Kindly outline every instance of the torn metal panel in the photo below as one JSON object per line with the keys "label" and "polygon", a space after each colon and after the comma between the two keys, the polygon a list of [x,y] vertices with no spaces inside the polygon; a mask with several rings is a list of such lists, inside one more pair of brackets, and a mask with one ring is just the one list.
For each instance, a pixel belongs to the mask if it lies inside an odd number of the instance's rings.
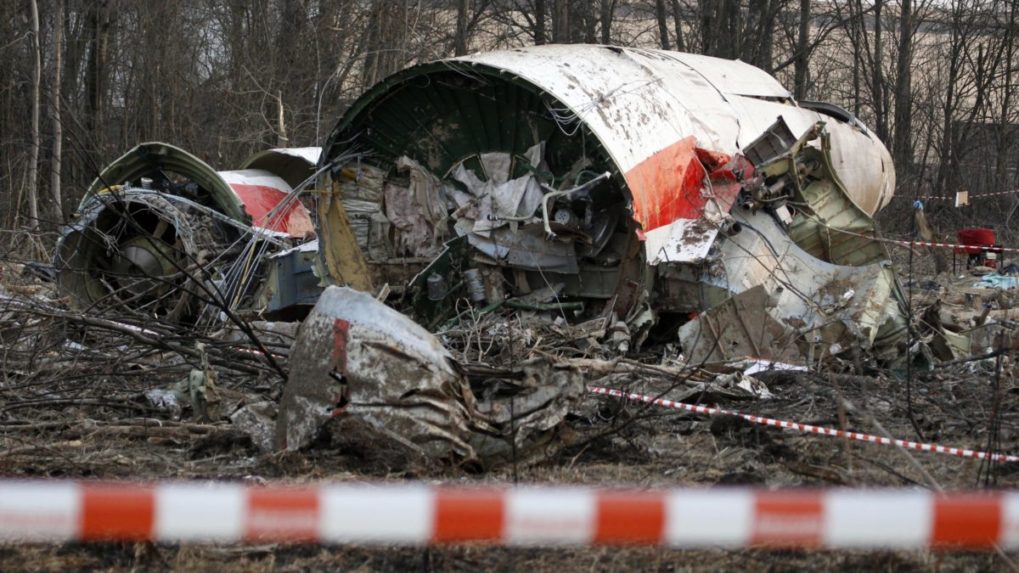
{"label": "torn metal panel", "polygon": [[276,444],[278,448],[299,449],[310,443],[325,422],[334,416],[358,416],[372,426],[378,433],[431,457],[475,457],[475,451],[465,440],[474,403],[466,382],[455,368],[455,362],[435,337],[409,318],[375,300],[372,296],[348,288],[328,287],[303,324],[292,352],[290,377],[283,393],[276,429]]}
{"label": "torn metal panel", "polygon": [[800,353],[795,334],[797,330],[778,321],[768,313],[775,304],[764,286],[757,285],[700,314],[696,319],[685,324],[679,331],[679,336],[686,358],[690,363],[699,364],[728,361],[748,356],[764,360],[787,362],[800,361]]}
{"label": "torn metal panel", "polygon": [[[716,343],[726,337],[735,353],[753,356],[768,350],[769,340],[779,337],[780,332],[764,332],[756,342],[747,336],[739,337],[741,321],[749,313],[726,310],[756,291],[768,301],[768,305],[755,305],[749,316],[786,332],[781,336],[794,339],[807,360],[850,350],[867,350],[885,359],[897,356],[897,342],[905,335],[908,312],[883,244],[872,238],[877,230],[870,216],[855,204],[831,166],[830,145],[823,123],[817,124],[793,142],[792,131],[781,118],[744,151],[756,164],[745,175],[737,174],[742,186],[740,206],[730,212],[732,232],[720,238],[714,246],[717,256],[704,268],[703,283],[733,294],[732,299],[679,330],[685,348],[705,359],[716,353],[722,358],[734,356]],[[724,314],[729,318],[709,331],[713,314]]]}
{"label": "torn metal panel", "polygon": [[468,234],[468,241],[473,247],[497,263],[501,263],[520,269],[541,271],[560,274],[577,274],[579,270],[573,243],[560,240],[546,240],[543,228],[540,224],[531,224],[519,228],[515,233],[505,229],[499,229],[489,232],[489,238],[474,234]]}
{"label": "torn metal panel", "polygon": [[[276,231],[287,232],[290,217],[294,218],[294,232],[290,236],[300,237],[313,229],[307,209],[300,202],[286,208],[281,221],[265,221],[265,215],[293,190],[292,186],[273,172],[261,169],[248,169],[240,171],[216,171],[205,162],[175,146],[158,142],[148,142],[137,146],[107,166],[90,186],[83,199],[83,203],[109,186],[123,186],[129,188],[145,188],[144,180],[153,181],[147,187],[164,191],[162,181],[171,182],[166,179],[168,174],[176,174],[194,184],[192,189],[169,190],[175,194],[192,193],[192,199],[211,202],[222,213],[238,221],[248,223],[254,218],[254,225]],[[305,167],[305,179],[314,173],[314,164],[302,158],[299,163]]]}
{"label": "torn metal panel", "polygon": [[518,452],[522,458],[549,447],[572,404],[587,395],[580,369],[543,359],[531,360],[509,370],[484,369],[471,371],[470,380],[437,338],[408,317],[365,294],[348,288],[328,287],[302,326],[291,354],[289,379],[284,389],[275,428],[275,447],[294,450],[307,446],[331,420],[339,421],[341,430],[355,428],[362,442],[375,449],[382,443],[397,444],[417,455],[432,459],[489,464],[511,459]]}
{"label": "torn metal panel", "polygon": [[[831,153],[832,146],[827,124],[818,123],[802,135],[786,149],[773,153],[771,141],[777,137],[784,140],[791,132],[781,117],[764,135],[747,148],[748,155],[761,155],[759,164],[761,180],[751,190],[751,200],[743,204],[753,209],[765,208],[775,213],[786,228],[794,242],[817,258],[837,264],[859,266],[887,260],[888,256],[883,244],[872,239],[877,233],[876,225],[868,213],[856,203],[833,168]],[[763,143],[769,152],[758,152]]]}
{"label": "torn metal panel", "polygon": [[814,257],[796,244],[773,217],[764,212],[750,213],[734,210],[734,217],[743,230],[719,243],[719,261],[712,265],[703,280],[736,294],[763,286],[772,302],[769,315],[799,334],[810,344],[834,354],[852,347],[870,349],[876,345],[884,348],[885,352],[896,353],[895,339],[905,335],[905,306],[891,267],[883,262],[862,266],[836,265]]}
{"label": "torn metal panel", "polygon": [[318,241],[315,240],[274,255],[267,259],[268,273],[261,296],[269,299],[260,305],[264,307],[266,318],[279,319],[276,315],[283,313],[283,316],[300,317],[316,302],[322,291],[320,273],[318,262]]}
{"label": "torn metal panel", "polygon": [[[198,302],[190,293],[201,289],[196,282],[205,279],[198,269],[204,264],[212,262],[217,253],[226,252],[238,233],[226,216],[192,201],[143,190],[134,193],[117,189],[92,196],[85,200],[75,221],[64,230],[55,253],[54,266],[57,270],[57,287],[62,294],[71,298],[72,303],[82,307],[128,308],[173,321],[181,320],[191,315]],[[191,268],[192,274],[182,272]]]}
{"label": "torn metal panel", "polygon": [[254,226],[276,232],[283,233],[295,238],[302,238],[313,236],[315,230],[308,211],[304,205],[297,201],[281,206],[287,195],[293,192],[293,188],[283,179],[267,171],[248,169],[236,171],[223,171],[216,173],[227,183],[243,204],[246,213],[251,219]]}
{"label": "torn metal panel", "polygon": [[699,176],[685,180],[681,197],[668,199],[674,214],[666,219],[673,222],[644,232],[645,248],[649,264],[656,265],[663,262],[674,263],[698,263],[705,260],[719,233],[729,229],[729,213],[743,188],[742,179],[752,177],[755,168],[741,156],[732,158],[695,148],[691,153],[696,163],[691,163],[688,168]]}
{"label": "torn metal panel", "polygon": [[[55,255],[59,289],[80,307],[121,307],[150,316],[182,321],[217,316],[219,311],[208,312],[209,305],[243,306],[257,300],[256,292],[264,277],[262,256],[291,246],[315,233],[309,212],[287,180],[262,168],[219,172],[183,150],[164,143],[144,143],[107,166],[85,196],[74,221],[63,231]],[[302,169],[305,180],[313,174],[316,166],[306,157],[298,157],[288,165],[295,180]],[[195,314],[203,306],[202,317]]]}
{"label": "torn metal panel", "polygon": [[507,372],[496,372],[490,377],[474,375],[471,386],[477,397],[477,411],[492,431],[472,433],[468,439],[481,458],[489,465],[500,462],[525,461],[547,458],[557,444],[556,439],[566,417],[588,393],[581,369],[555,363],[547,358],[535,358],[526,361]]}
{"label": "torn metal panel", "polygon": [[205,191],[219,210],[233,219],[244,222],[248,221],[242,202],[225,181],[207,163],[179,148],[169,144],[158,142],[149,142],[138,145],[104,168],[96,180],[92,182],[82,201],[82,206],[91,197],[111,185],[122,185],[129,182],[138,182],[137,187],[141,187],[141,178],[152,178],[162,172],[184,174],[200,188]]}
{"label": "torn metal panel", "polygon": [[271,149],[256,153],[247,159],[239,168],[243,170],[252,169],[266,171],[282,178],[291,188],[296,188],[313,175],[321,155],[322,147],[304,147],[302,148],[281,148]]}
{"label": "torn metal panel", "polygon": [[395,163],[396,172],[408,178],[407,186],[399,185],[391,182],[386,184],[383,192],[386,217],[395,229],[396,236],[394,242],[397,256],[431,257],[438,253],[448,232],[444,223],[447,218],[446,208],[443,198],[443,183],[414,160],[402,156]]}
{"label": "torn metal panel", "polygon": [[[780,176],[773,170],[758,176],[743,151],[770,130],[778,117],[790,135],[773,153],[787,153],[785,171],[797,172],[790,188],[764,200],[784,225],[797,225],[797,240],[819,258],[849,265],[871,264],[879,254],[857,248],[845,234],[830,240],[785,203],[791,198],[812,203],[812,215],[830,219],[844,231],[868,230],[859,224],[888,200],[895,179],[883,145],[856,120],[819,108],[800,107],[773,77],[744,63],[652,50],[576,45],[538,47],[479,54],[410,68],[385,79],[356,101],[340,120],[325,147],[321,165],[332,164],[324,179],[351,187],[347,171],[367,157],[380,177],[352,187],[354,193],[385,187],[382,212],[403,231],[414,229],[400,204],[437,206],[444,201],[421,201],[401,176],[399,165],[412,161],[426,173],[415,171],[444,197],[446,219],[438,214],[423,219],[467,238],[473,252],[467,267],[483,271],[487,291],[506,290],[517,297],[556,279],[567,283],[566,296],[575,300],[612,298],[621,316],[629,313],[640,289],[651,289],[654,276],[696,277],[685,285],[672,280],[664,311],[703,310],[697,303],[720,296],[686,295],[715,260],[727,236],[738,231],[732,212],[749,188]],[[350,245],[323,237],[322,248],[325,261],[341,261]],[[684,267],[684,271],[645,272],[632,268],[634,256],[651,265]],[[813,152],[820,171],[800,177],[796,161]],[[332,225],[333,211],[319,210],[323,229]],[[436,243],[420,232],[424,240],[410,242],[432,250]],[[458,274],[444,278],[450,287],[463,283]],[[378,265],[384,253],[368,254],[369,265]],[[820,121],[827,122],[823,138],[813,137]],[[450,288],[449,297],[462,297],[465,292]],[[811,134],[799,141],[790,134]],[[629,239],[639,237],[635,250]]]}

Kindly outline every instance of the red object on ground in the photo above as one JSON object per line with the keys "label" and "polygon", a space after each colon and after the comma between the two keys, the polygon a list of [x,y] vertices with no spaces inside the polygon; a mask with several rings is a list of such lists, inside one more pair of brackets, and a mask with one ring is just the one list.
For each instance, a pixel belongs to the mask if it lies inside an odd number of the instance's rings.
{"label": "red object on ground", "polygon": [[969,265],[975,263],[992,268],[997,268],[997,254],[1002,252],[999,246],[996,250],[996,234],[994,230],[989,228],[966,228],[958,231],[957,235],[960,243],[968,246],[954,249],[956,253],[965,253],[969,255]]}
{"label": "red object on ground", "polygon": [[991,247],[995,245],[996,241],[996,234],[994,230],[989,228],[966,228],[958,231],[957,235],[960,243],[966,245],[973,245],[959,252],[966,252],[970,254],[977,254],[981,253],[984,247]]}

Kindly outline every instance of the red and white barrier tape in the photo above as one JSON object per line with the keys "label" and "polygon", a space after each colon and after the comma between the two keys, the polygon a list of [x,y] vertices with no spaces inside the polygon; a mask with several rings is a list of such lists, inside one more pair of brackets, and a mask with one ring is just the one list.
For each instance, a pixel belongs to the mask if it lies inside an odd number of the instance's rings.
{"label": "red and white barrier tape", "polygon": [[[897,195],[893,198],[900,199],[907,199],[914,200],[918,199],[921,201],[957,201],[957,195],[942,196],[912,197],[904,195]],[[1019,189],[1014,190],[968,195],[967,199],[969,200],[1012,195],[1019,193]]]}
{"label": "red and white barrier tape", "polygon": [[614,389],[591,386],[588,391],[596,394],[637,401],[689,412],[711,415],[719,414],[739,417],[752,423],[826,436],[843,438],[882,445],[892,445],[919,451],[944,454],[973,459],[990,459],[997,462],[1019,462],[1019,456],[1004,454],[990,454],[986,452],[927,443],[921,443],[829,428],[769,418],[728,410],[690,404],[634,393],[628,393]]}
{"label": "red and white barrier tape", "polygon": [[472,542],[518,545],[664,544],[676,547],[829,547],[834,548],[1019,547],[1019,492],[939,494],[920,490],[880,490],[776,491],[733,489],[682,489],[651,491],[622,491],[578,487],[490,488],[479,489],[434,487],[423,485],[324,485],[299,488],[255,487],[224,483],[174,482],[145,485],[33,481],[0,481],[0,539],[24,541],[112,541],[262,542],[266,541],[406,545]]}
{"label": "red and white barrier tape", "polygon": [[1014,248],[995,246],[990,246],[984,247],[980,246],[937,242],[919,241],[912,241],[888,239],[867,237],[874,240],[893,243],[905,246],[941,248],[946,248],[981,251],[986,250],[990,252],[1008,252],[1019,253],[1019,248]]}
{"label": "red and white barrier tape", "polygon": [[831,231],[875,241],[911,247],[922,247],[945,248],[972,250],[977,252],[981,252],[985,250],[991,252],[1010,252],[1019,253],[1019,248],[1013,248],[997,246],[982,246],[937,242],[901,240],[870,236],[842,229],[831,229]]}

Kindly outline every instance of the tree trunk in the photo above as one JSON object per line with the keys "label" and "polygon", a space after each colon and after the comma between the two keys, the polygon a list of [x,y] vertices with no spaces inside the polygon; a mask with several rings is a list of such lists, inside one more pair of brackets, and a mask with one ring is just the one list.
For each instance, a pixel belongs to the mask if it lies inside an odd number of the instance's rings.
{"label": "tree trunk", "polygon": [[28,229],[33,230],[38,228],[39,220],[38,197],[38,163],[41,144],[39,123],[40,119],[41,79],[41,50],[39,38],[40,27],[37,0],[30,0],[31,22],[31,47],[33,59],[31,117],[30,122],[31,144],[28,171],[27,189],[29,206],[29,216]]}
{"label": "tree trunk", "polygon": [[467,45],[468,6],[468,0],[457,0],[457,16],[455,37],[454,46],[454,52],[456,56],[466,55],[468,50]]}
{"label": "tree trunk", "polygon": [[536,45],[542,45],[547,43],[546,32],[547,6],[546,0],[535,0],[534,6],[535,8],[535,20],[534,39]]}
{"label": "tree trunk", "polygon": [[810,0],[800,0],[799,15],[799,21],[796,52],[794,59],[794,97],[798,100],[806,98],[809,59],[810,9]]}
{"label": "tree trunk", "polygon": [[[888,142],[888,120],[884,94],[885,84],[882,64],[883,60],[883,34],[882,11],[885,0],[874,0],[874,39],[872,73],[872,95],[875,120],[875,128],[879,139]],[[863,32],[866,33],[866,27]]]}
{"label": "tree trunk", "polygon": [[607,45],[611,44],[611,27],[613,16],[614,0],[601,0],[600,7],[600,21],[601,43]]}
{"label": "tree trunk", "polygon": [[112,22],[110,13],[109,0],[95,0],[88,9],[89,45],[85,75],[86,99],[86,111],[85,124],[101,156],[105,150],[104,126],[106,82],[109,54],[109,39]]}
{"label": "tree trunk", "polygon": [[681,11],[679,0],[672,0],[672,9],[675,33],[676,35],[676,50],[682,52],[686,51],[686,47],[684,39],[683,27]]}
{"label": "tree trunk", "polygon": [[598,19],[596,16],[594,8],[594,0],[583,0],[583,16],[582,20],[584,23],[584,43],[593,44],[597,42],[597,36],[596,32]]}
{"label": "tree trunk", "polygon": [[[1000,189],[1004,190],[1009,183],[1008,176],[1008,159],[1013,155],[1009,152],[1014,133],[1011,127],[1009,115],[1012,107],[1013,73],[1013,65],[1006,65],[1003,80],[1002,93],[996,140],[996,146],[995,185]],[[1012,3],[1009,9],[1008,24],[1008,33],[1006,39],[1006,53],[1005,62],[1010,63],[1014,61],[1015,53],[1015,29],[1017,21],[1017,3]]]}
{"label": "tree trunk", "polygon": [[933,189],[934,194],[943,195],[947,193],[949,179],[954,175],[953,170],[953,161],[957,147],[955,122],[957,103],[956,96],[960,74],[966,49],[967,39],[961,36],[962,32],[959,22],[961,15],[954,11],[949,47],[947,79],[944,99],[942,109],[942,136],[939,152],[937,173]]}
{"label": "tree trunk", "polygon": [[718,55],[715,49],[716,44],[715,39],[718,34],[716,13],[718,9],[718,0],[697,0],[698,6],[701,42],[700,48],[700,52],[706,55]]}
{"label": "tree trunk", "polygon": [[745,37],[740,58],[770,73],[773,71],[773,39],[776,13],[774,3],[770,0],[750,0],[746,28]]}
{"label": "tree trunk", "polygon": [[853,65],[852,69],[853,93],[853,114],[859,117],[860,113],[861,79],[861,73],[862,59],[860,55],[859,27],[854,24],[850,32],[853,37]]}
{"label": "tree trunk", "polygon": [[62,204],[61,170],[62,166],[62,141],[63,133],[61,121],[62,71],[63,33],[65,22],[65,0],[57,0],[56,17],[54,22],[53,59],[53,66],[52,83],[50,93],[50,109],[52,121],[52,132],[53,136],[50,181],[50,188],[53,204],[54,223],[60,225],[63,219]]}
{"label": "tree trunk", "polygon": [[406,56],[405,51],[406,33],[407,1],[377,0],[373,3],[365,66],[366,87],[374,84],[403,67]]}
{"label": "tree trunk", "polygon": [[743,48],[743,42],[741,21],[740,0],[723,0],[722,5],[722,16],[721,20],[723,41],[716,44],[722,57],[733,59],[737,58],[742,52]]}
{"label": "tree trunk", "polygon": [[908,175],[912,167],[912,107],[911,96],[912,34],[912,0],[902,0],[900,9],[898,58],[896,67],[895,98],[895,125],[893,143],[894,156],[897,169]]}
{"label": "tree trunk", "polygon": [[660,44],[662,49],[667,50],[671,50],[671,46],[668,29],[665,2],[665,0],[656,0],[655,8],[658,27]]}
{"label": "tree trunk", "polygon": [[552,29],[552,42],[558,44],[569,42],[570,25],[569,18],[570,14],[569,7],[569,0],[553,0]]}
{"label": "tree trunk", "polygon": [[289,136],[288,138],[285,117],[285,108],[283,99],[283,95],[281,91],[277,91],[276,98],[278,107],[277,126],[277,134],[276,147],[281,148],[285,148],[289,147]]}

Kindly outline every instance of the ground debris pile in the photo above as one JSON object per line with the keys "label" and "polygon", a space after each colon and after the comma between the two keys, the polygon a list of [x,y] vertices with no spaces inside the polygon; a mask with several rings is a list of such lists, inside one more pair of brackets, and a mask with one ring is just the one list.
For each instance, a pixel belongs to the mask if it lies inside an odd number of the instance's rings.
{"label": "ground debris pile", "polygon": [[[1008,355],[937,363],[914,370],[908,401],[902,372],[877,369],[855,374],[852,362],[832,360],[811,368],[749,358],[718,363],[689,364],[674,343],[649,342],[633,353],[623,341],[648,334],[613,327],[612,317],[570,325],[557,309],[468,308],[433,335],[369,295],[331,286],[305,323],[242,323],[207,335],[172,324],[67,309],[45,283],[23,277],[5,287],[0,304],[0,340],[4,361],[0,408],[0,469],[6,476],[156,479],[171,477],[244,480],[389,479],[412,478],[637,485],[900,486],[947,488],[1016,484],[1019,474],[1012,464],[950,458],[766,428],[729,416],[705,416],[590,395],[587,388],[597,386],[799,422],[983,450],[1014,452],[1019,445],[1019,392]],[[205,558],[224,559],[203,549]]]}
{"label": "ground debris pile", "polygon": [[[587,389],[595,386],[824,426],[936,442],[979,450],[1011,451],[1017,440],[1013,362],[1003,353],[918,367],[912,375],[909,401],[901,371],[855,372],[851,362],[827,361],[821,369],[749,358],[718,363],[690,364],[672,343],[647,344],[641,352],[626,352],[630,330],[613,329],[612,317],[569,325],[557,310],[470,309],[433,335],[373,297],[348,289],[330,287],[304,324],[250,322],[204,335],[173,324],[67,310],[44,283],[24,279],[6,289],[0,303],[0,338],[4,351],[1,465],[16,475],[209,476],[288,473],[275,465],[280,459],[304,459],[312,476],[340,468],[349,471],[454,474],[461,472],[556,471],[563,459],[598,465],[635,456],[652,466],[668,458],[678,468],[661,475],[644,467],[639,483],[658,482],[679,470],[696,482],[811,483],[818,480],[849,484],[925,483],[901,452],[754,427],[726,416],[710,418],[592,396]],[[929,474],[962,486],[1013,475],[1013,468],[973,466],[973,474],[937,471],[975,462],[918,458]],[[859,448],[869,448],[858,463],[852,457]],[[729,455],[741,461],[729,468]]]}

